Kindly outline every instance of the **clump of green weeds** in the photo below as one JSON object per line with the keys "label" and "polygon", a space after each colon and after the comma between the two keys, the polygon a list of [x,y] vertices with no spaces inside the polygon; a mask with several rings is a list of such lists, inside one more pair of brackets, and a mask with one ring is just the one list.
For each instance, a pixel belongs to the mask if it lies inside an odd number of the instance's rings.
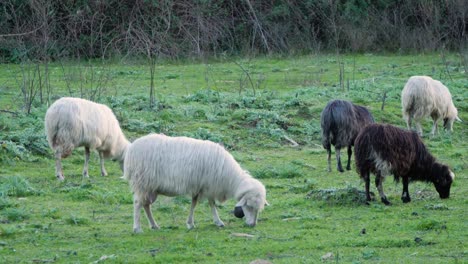
{"label": "clump of green weeds", "polygon": [[275,167],[268,166],[252,171],[252,175],[253,174],[255,178],[261,179],[270,178],[282,179],[297,178],[302,177],[304,176],[303,167],[295,164],[287,164],[287,165]]}
{"label": "clump of green weeds", "polygon": [[439,221],[432,219],[424,219],[416,226],[417,230],[425,231],[434,230],[440,230],[445,229],[447,228],[445,224]]}
{"label": "clump of green weeds", "polygon": [[185,97],[185,102],[198,102],[206,104],[216,103],[219,102],[220,98],[220,93],[216,91],[209,89],[204,89],[196,92]]}
{"label": "clump of green weeds", "polygon": [[169,126],[168,126],[167,122],[156,121],[147,123],[141,120],[134,119],[130,119],[121,123],[122,128],[126,130],[131,132],[146,133],[159,133],[170,130]]}
{"label": "clump of green weeds", "polygon": [[0,134],[0,163],[6,163],[10,165],[14,164],[15,161],[23,160],[24,161],[33,161],[37,159],[35,155],[47,155],[49,149],[43,127],[44,126],[42,117],[36,116],[32,114],[30,115],[24,115],[18,114],[17,118],[9,118],[0,115],[1,130],[5,132]]}
{"label": "clump of green weeds", "polygon": [[429,204],[425,206],[425,209],[430,210],[439,210],[443,211],[446,210],[450,210],[450,208],[445,204]]}
{"label": "clump of green weeds", "polygon": [[364,191],[359,190],[354,187],[349,187],[341,189],[336,188],[324,189],[312,190],[307,194],[307,198],[310,198],[316,200],[320,200],[325,202],[329,205],[346,205],[365,204],[366,200],[366,196]]}
{"label": "clump of green weeds", "polygon": [[220,136],[222,135],[210,131],[210,130],[203,128],[198,128],[195,132],[191,133],[183,133],[183,135],[188,137],[205,140],[209,140],[213,142],[219,143],[223,143],[224,144],[223,136]]}
{"label": "clump of green weeds", "polygon": [[71,215],[70,217],[65,220],[67,224],[74,225],[87,225],[91,222],[90,221],[88,218],[76,216],[77,215]]}
{"label": "clump of green weeds", "polygon": [[2,176],[0,179],[0,197],[12,196],[15,197],[22,197],[39,194],[39,192],[35,190],[25,178],[20,176]]}
{"label": "clump of green weeds", "polygon": [[22,221],[29,218],[29,213],[25,212],[23,209],[19,208],[7,208],[4,210],[2,210],[2,216],[8,220],[9,221]]}
{"label": "clump of green weeds", "polygon": [[14,207],[16,204],[6,197],[0,196],[0,210],[2,210],[6,208]]}

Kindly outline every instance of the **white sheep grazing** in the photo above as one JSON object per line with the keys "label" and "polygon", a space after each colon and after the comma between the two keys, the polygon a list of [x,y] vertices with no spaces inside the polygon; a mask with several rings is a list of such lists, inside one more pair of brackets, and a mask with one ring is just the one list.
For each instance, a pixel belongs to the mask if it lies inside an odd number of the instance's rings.
{"label": "white sheep grazing", "polygon": [[411,119],[414,118],[416,125],[416,129],[419,135],[422,136],[422,128],[420,123],[422,119],[431,116],[433,120],[433,127],[431,132],[434,136],[438,131],[438,123],[442,118],[444,122],[444,128],[452,132],[452,129],[454,120],[462,121],[458,117],[458,112],[453,103],[451,95],[447,87],[443,85],[440,81],[435,80],[427,76],[411,76],[404,87],[401,97],[403,117],[407,124],[408,129],[411,129]]}
{"label": "white sheep grazing", "polygon": [[151,134],[140,138],[133,142],[126,153],[123,178],[128,180],[134,195],[134,232],[141,232],[140,221],[140,212],[143,206],[152,229],[160,229],[153,217],[150,206],[156,199],[158,195],[172,196],[183,195],[190,195],[192,199],[191,209],[186,224],[189,229],[194,228],[194,208],[199,200],[207,198],[212,212],[214,223],[220,227],[224,226],[217,212],[215,201],[223,202],[228,199],[233,197],[238,201],[235,211],[236,216],[241,218],[245,214],[247,226],[256,226],[258,214],[263,208],[266,202],[266,190],[261,182],[253,178],[239,166],[231,154],[218,144],[212,142],[184,137],[172,137],[155,134]]}
{"label": "white sheep grazing", "polygon": [[112,158],[119,161],[122,165],[127,147],[130,143],[121,131],[118,121],[110,108],[104,105],[78,98],[63,97],[53,103],[46,112],[45,119],[45,129],[47,136],[48,143],[55,153],[56,165],[56,177],[60,180],[64,179],[62,170],[61,159],[71,155],[73,149],[81,146],[85,146],[85,160],[83,172],[83,177],[88,177],[88,167],[90,151],[95,149],[99,152],[101,171],[101,176],[108,176],[104,166],[104,158]]}

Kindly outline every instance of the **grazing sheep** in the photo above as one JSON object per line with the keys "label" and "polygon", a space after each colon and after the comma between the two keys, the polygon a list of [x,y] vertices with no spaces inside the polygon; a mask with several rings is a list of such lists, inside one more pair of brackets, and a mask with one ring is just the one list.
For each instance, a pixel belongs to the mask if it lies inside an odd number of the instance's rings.
{"label": "grazing sheep", "polygon": [[408,185],[409,181],[424,181],[433,183],[441,199],[449,198],[450,192],[450,188],[455,176],[448,166],[438,163],[432,155],[428,151],[418,135],[414,132],[401,129],[391,125],[374,124],[368,126],[360,133],[355,142],[355,159],[357,170],[361,177],[365,182],[366,195],[367,201],[371,200],[369,191],[370,179],[370,171],[376,176],[375,181],[381,199],[384,204],[389,205],[390,203],[384,193],[382,185],[384,178],[390,174],[394,174],[394,178],[397,183],[401,177],[403,181],[403,191],[401,199],[405,203],[411,201],[408,189]]}
{"label": "grazing sheep", "polygon": [[152,215],[150,206],[156,199],[158,195],[174,196],[181,195],[189,195],[193,198],[187,224],[188,229],[194,228],[194,208],[199,200],[207,198],[212,212],[214,223],[221,227],[225,225],[218,216],[215,201],[223,202],[229,198],[233,197],[238,201],[234,214],[238,217],[246,216],[246,225],[251,226],[256,226],[258,213],[262,210],[266,202],[266,190],[261,182],[253,178],[245,171],[239,165],[225,149],[216,143],[184,137],[171,137],[163,135],[153,134],[138,138],[129,148],[126,154],[124,168],[124,179],[128,180],[134,195],[134,232],[141,232],[140,221],[141,206],[145,210],[148,220],[152,229],[159,229]]}
{"label": "grazing sheep", "polygon": [[408,129],[411,129],[412,118],[414,119],[416,124],[416,129],[419,135],[423,135],[421,124],[421,120],[429,116],[433,119],[433,125],[431,133],[434,136],[438,131],[438,123],[442,118],[444,122],[443,125],[446,130],[452,131],[453,124],[454,120],[462,121],[458,117],[458,112],[453,103],[451,95],[447,87],[443,85],[440,81],[435,80],[427,76],[412,76],[407,82],[402,91],[401,98],[403,117],[406,122]]}
{"label": "grazing sheep", "polygon": [[328,156],[328,171],[331,172],[331,145],[335,146],[337,165],[337,170],[343,173],[340,156],[340,148],[348,146],[348,155],[347,170],[351,170],[350,163],[352,152],[351,148],[354,144],[354,141],[360,131],[369,124],[374,123],[374,119],[368,110],[364,107],[355,105],[350,102],[342,100],[334,100],[329,102],[323,110],[321,114],[322,142],[323,147],[327,150]]}
{"label": "grazing sheep", "polygon": [[56,177],[60,180],[64,179],[61,162],[61,159],[71,155],[73,149],[81,146],[85,146],[85,160],[83,172],[83,177],[88,177],[88,167],[90,150],[96,149],[99,153],[100,158],[101,176],[108,176],[104,166],[104,159],[109,157],[119,161],[122,165],[126,150],[129,144],[130,144],[120,129],[119,123],[110,108],[104,105],[78,98],[63,97],[53,103],[46,112],[45,121],[45,129],[50,147],[55,151],[56,167]]}

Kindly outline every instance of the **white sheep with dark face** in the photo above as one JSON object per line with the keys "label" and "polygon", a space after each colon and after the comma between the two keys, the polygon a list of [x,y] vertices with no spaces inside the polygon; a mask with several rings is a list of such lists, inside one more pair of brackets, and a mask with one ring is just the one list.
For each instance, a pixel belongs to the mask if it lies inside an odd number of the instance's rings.
{"label": "white sheep with dark face", "polygon": [[126,138],[122,132],[118,121],[110,108],[102,104],[95,103],[84,99],[67,97],[63,97],[54,102],[47,111],[45,117],[45,129],[49,146],[55,151],[56,167],[56,177],[60,180],[64,179],[62,168],[61,159],[70,155],[74,149],[81,146],[85,146],[85,160],[83,172],[83,177],[88,177],[88,167],[90,150],[98,150],[100,158],[101,175],[106,177],[107,173],[104,166],[104,158],[111,158],[120,162],[122,167],[123,161],[127,147],[130,143]]}
{"label": "white sheep with dark face", "polygon": [[213,215],[214,224],[221,227],[225,225],[218,216],[215,201],[223,202],[232,197],[237,200],[235,215],[242,218],[245,214],[245,221],[248,226],[256,226],[258,214],[263,208],[266,202],[266,191],[263,184],[249,175],[222,146],[210,141],[200,140],[184,137],[172,137],[156,134],[152,134],[139,138],[133,142],[126,153],[124,167],[124,179],[128,180],[134,195],[134,232],[141,232],[140,221],[140,211],[143,206],[152,229],[159,229],[152,215],[150,206],[156,199],[158,195],[172,196],[189,195],[193,198],[187,224],[188,229],[194,228],[194,209],[198,201],[207,198]]}
{"label": "white sheep with dark face", "polygon": [[443,120],[443,125],[446,130],[453,131],[453,124],[455,120],[461,121],[458,117],[458,112],[452,101],[452,97],[447,87],[445,86],[439,81],[427,76],[411,76],[402,90],[401,98],[403,117],[406,122],[408,129],[411,129],[412,119],[414,119],[416,124],[416,129],[419,135],[423,135],[421,124],[421,120],[429,116],[433,119],[433,125],[431,133],[434,136],[438,131],[438,121]]}

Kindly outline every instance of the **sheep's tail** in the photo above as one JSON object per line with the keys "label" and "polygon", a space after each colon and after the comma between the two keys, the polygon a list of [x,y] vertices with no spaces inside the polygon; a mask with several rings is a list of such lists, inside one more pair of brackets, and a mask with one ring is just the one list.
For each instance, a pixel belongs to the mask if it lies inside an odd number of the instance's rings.
{"label": "sheep's tail", "polygon": [[332,110],[330,107],[326,107],[323,111],[321,117],[322,138],[322,146],[328,151],[331,147],[331,142],[332,132],[331,134],[332,125],[334,121]]}
{"label": "sheep's tail", "polygon": [[413,113],[415,109],[415,98],[413,94],[407,94],[407,95],[403,97],[402,103],[402,107],[403,115],[406,116],[411,116]]}
{"label": "sheep's tail", "polygon": [[59,131],[58,121],[53,118],[48,118],[46,115],[45,124],[45,130],[49,146],[53,149],[58,145],[57,139]]}

